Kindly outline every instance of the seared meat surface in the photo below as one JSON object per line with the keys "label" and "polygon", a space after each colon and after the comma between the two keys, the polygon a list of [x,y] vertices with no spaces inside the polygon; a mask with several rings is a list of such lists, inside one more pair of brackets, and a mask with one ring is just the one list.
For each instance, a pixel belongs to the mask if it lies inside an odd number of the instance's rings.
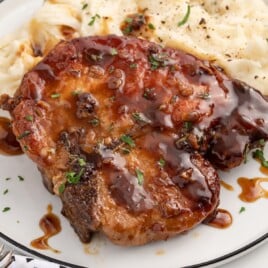
{"label": "seared meat surface", "polygon": [[239,81],[230,79],[222,70],[209,62],[200,60],[179,50],[164,48],[144,40],[128,37],[107,36],[80,38],[58,44],[43,61],[26,74],[20,87],[13,98],[6,101],[5,107],[10,110],[13,120],[13,129],[22,147],[32,160],[37,163],[49,190],[59,195],[63,204],[63,213],[67,217],[82,241],[89,241],[92,232],[100,231],[106,234],[114,243],[124,245],[140,245],[156,240],[165,239],[192,228],[212,214],[219,202],[219,180],[215,168],[228,169],[238,165],[242,162],[247,149],[260,139],[268,139],[268,105],[260,93]]}

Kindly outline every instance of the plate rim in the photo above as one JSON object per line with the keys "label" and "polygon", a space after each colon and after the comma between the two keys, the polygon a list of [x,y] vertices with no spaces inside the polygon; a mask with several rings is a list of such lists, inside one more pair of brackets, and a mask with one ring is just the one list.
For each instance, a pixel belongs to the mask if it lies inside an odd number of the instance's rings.
{"label": "plate rim", "polygon": [[[247,244],[235,250],[221,256],[202,262],[190,265],[183,266],[180,268],[192,268],[207,267],[211,265],[218,264],[222,263],[222,262],[226,261],[226,263],[231,262],[233,258],[237,258],[244,254],[246,254],[251,250],[265,242],[268,242],[268,232],[263,235]],[[64,266],[68,266],[74,268],[87,268],[90,266],[82,266],[60,260],[56,258],[50,257],[44,254],[30,248],[20,243],[1,232],[0,233],[0,238],[12,246],[21,251],[44,260],[60,265],[60,268],[68,268]],[[6,0],[0,0],[0,4],[4,2]]]}
{"label": "plate rim", "polygon": [[[231,262],[232,258],[236,258],[242,255],[247,253],[259,245],[263,242],[268,241],[268,232],[251,242],[242,247],[239,248],[231,252],[215,258],[207,261],[191,265],[183,266],[180,268],[194,268],[205,267],[216,264],[220,264],[222,262],[226,261],[226,263]],[[86,268],[90,267],[82,266],[66,262],[48,256],[38,252],[30,248],[19,243],[1,232],[0,233],[0,238],[4,240],[22,251],[24,251],[32,255],[40,258],[47,261],[52,262],[56,264],[62,265],[69,266],[73,268]]]}

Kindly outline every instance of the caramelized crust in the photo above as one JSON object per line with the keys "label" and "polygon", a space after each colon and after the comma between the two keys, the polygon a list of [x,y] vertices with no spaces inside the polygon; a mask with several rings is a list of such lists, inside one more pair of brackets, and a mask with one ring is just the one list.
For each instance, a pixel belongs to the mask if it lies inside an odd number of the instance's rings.
{"label": "caramelized crust", "polygon": [[178,50],[163,48],[153,43],[131,37],[106,36],[81,38],[59,43],[44,60],[26,74],[14,98],[10,102],[10,108],[13,119],[13,130],[28,155],[38,166],[49,189],[61,197],[63,204],[63,213],[70,221],[82,241],[88,242],[93,231],[102,231],[115,243],[123,245],[138,245],[172,236],[194,227],[214,211],[219,201],[219,179],[214,167],[228,169],[240,164],[247,148],[258,139],[267,138],[267,103],[259,93],[241,82],[230,79],[221,70],[210,63]]}

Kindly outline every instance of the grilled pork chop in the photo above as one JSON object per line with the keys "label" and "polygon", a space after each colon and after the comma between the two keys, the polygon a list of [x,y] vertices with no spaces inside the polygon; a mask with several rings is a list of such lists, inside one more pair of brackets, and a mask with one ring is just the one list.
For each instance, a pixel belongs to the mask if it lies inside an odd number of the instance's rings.
{"label": "grilled pork chop", "polygon": [[241,163],[247,149],[260,139],[268,139],[268,104],[259,92],[239,81],[230,79],[219,67],[178,50],[160,47],[159,45],[131,37],[106,36],[81,38],[59,43],[38,65],[25,75],[21,84],[14,97],[5,102],[5,108],[10,110],[13,120],[13,130],[22,147],[30,158],[36,163],[43,176],[47,188],[60,196],[63,204],[63,212],[83,242],[89,242],[92,232],[101,231],[116,244],[127,245],[139,245],[173,236],[194,227],[212,214],[219,202],[219,179],[215,168],[229,169]]}

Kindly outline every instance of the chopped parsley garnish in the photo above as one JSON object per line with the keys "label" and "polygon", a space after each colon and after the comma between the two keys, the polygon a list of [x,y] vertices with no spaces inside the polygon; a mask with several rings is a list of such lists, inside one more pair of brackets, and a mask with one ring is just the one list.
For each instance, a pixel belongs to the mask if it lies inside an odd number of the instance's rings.
{"label": "chopped parsley garnish", "polygon": [[31,131],[27,130],[25,131],[17,137],[18,140],[22,139],[26,137],[31,134]]}
{"label": "chopped parsley garnish", "polygon": [[12,208],[8,207],[5,207],[2,211],[2,212],[6,212],[10,210]]}
{"label": "chopped parsley garnish", "polygon": [[266,168],[268,168],[268,161],[265,159],[263,151],[259,149],[258,149],[252,153],[253,158],[257,159],[261,161],[261,165]]}
{"label": "chopped parsley garnish", "polygon": [[197,95],[199,96],[198,97],[201,99],[202,99],[206,100],[211,98],[211,97],[209,93],[201,93]]}
{"label": "chopped parsley garnish", "polygon": [[100,15],[98,14],[94,14],[96,15],[92,16],[90,22],[87,24],[90,26],[94,25],[95,22],[97,18],[100,18]]}
{"label": "chopped parsley garnish", "polygon": [[132,69],[136,69],[137,67],[137,63],[132,63],[128,66]]}
{"label": "chopped parsley garnish", "polygon": [[117,49],[113,48],[112,47],[110,54],[113,56],[118,54],[118,53]]}
{"label": "chopped parsley garnish", "polygon": [[25,120],[26,120],[30,122],[34,121],[33,120],[33,116],[31,115],[27,115],[25,116]]}
{"label": "chopped parsley garnish", "polygon": [[60,93],[53,93],[55,94],[51,94],[51,98],[55,99],[60,97]]}
{"label": "chopped parsley garnish", "polygon": [[20,181],[24,181],[24,178],[22,176],[18,175],[18,177]]}
{"label": "chopped parsley garnish", "polygon": [[86,9],[88,6],[87,2],[86,4],[85,2],[82,7],[82,10]]}
{"label": "chopped parsley garnish", "polygon": [[79,158],[78,161],[80,167],[84,167],[86,165],[86,161],[82,158]]}
{"label": "chopped parsley garnish", "polygon": [[60,194],[62,194],[64,192],[65,188],[65,183],[63,183],[59,186],[59,190],[58,188]]}
{"label": "chopped parsley garnish", "polygon": [[144,180],[144,175],[142,171],[138,169],[135,170],[138,182],[139,185],[142,185]]}
{"label": "chopped parsley garnish", "polygon": [[186,121],[183,123],[183,127],[186,131],[190,131],[192,128],[192,124],[193,126],[192,122]]}
{"label": "chopped parsley garnish", "polygon": [[191,8],[189,4],[187,7],[187,9],[186,13],[182,20],[178,22],[177,26],[179,27],[183,25],[188,21],[190,14]]}
{"label": "chopped parsley garnish", "polygon": [[142,113],[134,112],[136,113],[132,113],[132,117],[136,122],[141,123],[150,123],[150,120],[145,117]]}
{"label": "chopped parsley garnish", "polygon": [[121,136],[120,139],[121,141],[133,148],[134,146],[135,148],[135,143],[133,139],[128,135],[125,134]]}
{"label": "chopped parsley garnish", "polygon": [[125,22],[128,23],[132,23],[133,22],[133,18],[129,18],[129,17],[125,19]]}
{"label": "chopped parsley garnish", "polygon": [[24,151],[28,151],[29,149],[27,145],[25,145],[23,146],[24,150]]}
{"label": "chopped parsley garnish", "polygon": [[78,89],[75,89],[77,90],[72,91],[72,95],[75,96],[79,95],[82,91]]}
{"label": "chopped parsley garnish", "polygon": [[151,23],[148,24],[149,29],[154,30],[155,30],[155,26]]}
{"label": "chopped parsley garnish", "polygon": [[158,162],[158,164],[162,169],[164,167],[166,163],[164,159],[161,158]]}
{"label": "chopped parsley garnish", "polygon": [[259,145],[263,147],[264,145],[265,147],[265,140],[264,139],[260,139],[258,142]]}
{"label": "chopped parsley garnish", "polygon": [[72,184],[77,184],[80,180],[81,176],[83,175],[84,169],[83,167],[78,174],[72,171],[66,173],[65,175],[68,182]]}
{"label": "chopped parsley garnish", "polygon": [[11,180],[11,179],[12,178],[8,177],[4,180],[8,181]]}
{"label": "chopped parsley garnish", "polygon": [[3,193],[3,195],[6,195],[7,194],[9,190],[7,188]]}
{"label": "chopped parsley garnish", "polygon": [[165,54],[161,54],[151,53],[148,57],[149,62],[151,66],[151,70],[155,70],[161,67],[165,67],[166,65],[167,56]]}
{"label": "chopped parsley garnish", "polygon": [[245,207],[241,207],[239,213],[242,213],[246,210]]}
{"label": "chopped parsley garnish", "polygon": [[100,120],[97,118],[92,118],[94,119],[90,120],[90,124],[93,126],[98,126],[100,124]]}
{"label": "chopped parsley garnish", "polygon": [[123,147],[121,150],[124,155],[125,153],[125,155],[130,153],[130,150],[127,148]]}

